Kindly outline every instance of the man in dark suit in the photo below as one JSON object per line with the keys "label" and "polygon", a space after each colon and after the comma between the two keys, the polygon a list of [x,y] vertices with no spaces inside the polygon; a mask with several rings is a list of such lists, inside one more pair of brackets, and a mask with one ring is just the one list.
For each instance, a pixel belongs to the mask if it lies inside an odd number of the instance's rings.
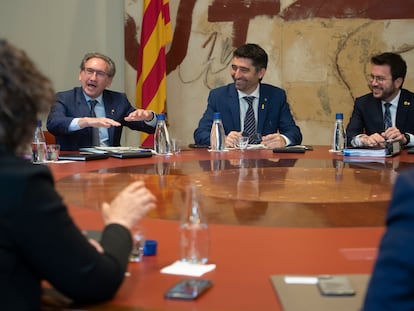
{"label": "man in dark suit", "polygon": [[114,62],[108,57],[99,53],[89,53],[84,56],[80,66],[79,80],[82,86],[66,91],[57,93],[57,100],[49,114],[47,122],[47,130],[56,137],[56,143],[60,145],[62,150],[77,150],[82,147],[98,146],[120,146],[120,142],[123,126],[148,133],[154,133],[157,120],[155,113],[151,111],[133,108],[125,94],[105,89],[111,85],[116,70]]}
{"label": "man in dark suit", "polygon": [[410,310],[414,310],[414,208],[414,170],[408,170],[399,175],[395,184],[392,198],[387,215],[387,227],[380,244],[378,255],[367,290],[363,311],[392,310],[397,310],[401,311]]}
{"label": "man in dark suit", "polygon": [[402,88],[407,69],[406,63],[400,55],[388,52],[371,57],[371,73],[368,78],[371,91],[372,92],[356,99],[351,117],[346,130],[347,134],[347,145],[355,147],[384,147],[386,140],[399,140],[403,146],[414,146],[414,94],[411,92]]}
{"label": "man in dark suit", "polygon": [[[220,112],[226,136],[226,147],[232,147],[238,145],[238,138],[243,135],[250,136],[249,143],[260,143],[272,148],[300,144],[302,140],[302,135],[291,114],[286,98],[285,91],[277,87],[261,83],[267,67],[268,57],[266,52],[259,46],[255,44],[245,44],[234,51],[231,69],[231,73],[234,83],[214,89],[209,94],[207,107],[194,134],[195,144],[210,145],[210,134],[214,112]],[[254,112],[254,120],[251,132],[247,132],[249,127],[245,122],[250,108]],[[249,97],[252,102],[249,103]]]}

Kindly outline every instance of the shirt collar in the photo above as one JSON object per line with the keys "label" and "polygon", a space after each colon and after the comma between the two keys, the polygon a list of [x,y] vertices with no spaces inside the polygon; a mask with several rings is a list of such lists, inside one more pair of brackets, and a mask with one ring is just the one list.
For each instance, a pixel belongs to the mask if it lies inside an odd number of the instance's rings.
{"label": "shirt collar", "polygon": [[[401,94],[401,90],[399,90],[399,91],[395,97],[390,101],[389,102],[392,106],[397,107],[398,105],[399,99]],[[381,100],[382,105],[384,105],[386,102],[387,101]]]}
{"label": "shirt collar", "polygon": [[239,99],[240,99],[246,96],[253,96],[257,98],[259,98],[260,94],[259,89],[260,91],[260,83],[259,83],[256,88],[251,94],[247,94],[238,90],[237,89]]}
{"label": "shirt collar", "polygon": [[96,98],[92,98],[87,95],[88,94],[83,93],[86,100],[88,102],[93,99],[98,101],[98,103],[103,103],[103,94],[102,94]]}

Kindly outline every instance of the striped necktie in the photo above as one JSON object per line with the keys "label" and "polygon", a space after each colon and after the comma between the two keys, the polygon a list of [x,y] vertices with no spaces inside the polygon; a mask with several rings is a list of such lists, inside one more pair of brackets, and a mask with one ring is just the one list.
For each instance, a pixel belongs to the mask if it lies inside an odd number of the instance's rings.
{"label": "striped necktie", "polygon": [[389,103],[385,103],[384,106],[385,106],[384,119],[384,130],[386,130],[390,127],[392,127],[392,123],[390,109],[391,104]]}
{"label": "striped necktie", "polygon": [[[92,127],[92,146],[100,146],[99,128]],[[96,100],[89,100],[90,106],[90,117],[96,117],[95,111],[94,109],[96,105],[99,102]]]}
{"label": "striped necktie", "polygon": [[246,133],[246,137],[248,134],[249,139],[249,143],[257,143],[255,140],[256,126],[256,122],[254,113],[253,108],[253,102],[255,98],[254,96],[246,96],[242,98],[244,98],[248,104],[248,108],[246,114],[245,113],[244,126],[244,133]]}

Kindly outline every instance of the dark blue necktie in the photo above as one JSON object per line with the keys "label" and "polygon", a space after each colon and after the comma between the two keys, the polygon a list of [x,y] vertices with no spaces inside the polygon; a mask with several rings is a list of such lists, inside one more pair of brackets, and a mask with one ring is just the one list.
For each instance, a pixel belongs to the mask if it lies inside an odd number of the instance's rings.
{"label": "dark blue necktie", "polygon": [[[92,146],[100,146],[99,128],[92,127]],[[89,100],[90,106],[90,116],[92,117],[96,117],[95,111],[94,109],[96,105],[99,102],[96,100]]]}
{"label": "dark blue necktie", "polygon": [[244,98],[248,104],[248,108],[245,116],[244,123],[244,132],[249,138],[249,143],[253,144],[257,143],[255,138],[256,130],[256,122],[254,113],[253,108],[253,102],[255,98],[254,96],[246,96],[242,98]]}
{"label": "dark blue necktie", "polygon": [[389,103],[385,103],[384,106],[385,106],[384,119],[384,130],[386,130],[390,127],[392,127],[392,123],[390,109],[391,104]]}

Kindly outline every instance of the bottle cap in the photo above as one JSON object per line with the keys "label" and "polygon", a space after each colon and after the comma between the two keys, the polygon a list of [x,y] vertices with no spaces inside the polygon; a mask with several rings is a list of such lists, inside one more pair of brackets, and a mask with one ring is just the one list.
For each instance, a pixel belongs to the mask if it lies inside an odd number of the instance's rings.
{"label": "bottle cap", "polygon": [[146,240],[144,246],[143,252],[144,256],[152,256],[156,255],[157,251],[157,241],[155,240]]}
{"label": "bottle cap", "polygon": [[336,119],[343,119],[343,113],[336,113]]}
{"label": "bottle cap", "polygon": [[161,113],[157,115],[157,119],[160,120],[165,120],[165,114]]}
{"label": "bottle cap", "polygon": [[213,118],[216,119],[221,119],[221,113],[219,112],[214,112],[214,114]]}

